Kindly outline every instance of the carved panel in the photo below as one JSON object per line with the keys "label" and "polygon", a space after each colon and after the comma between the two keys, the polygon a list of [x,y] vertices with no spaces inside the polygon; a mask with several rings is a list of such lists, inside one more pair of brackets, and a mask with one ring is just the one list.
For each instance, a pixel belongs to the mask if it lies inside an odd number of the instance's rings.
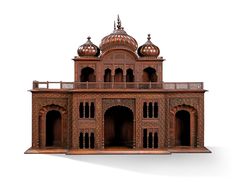
{"label": "carved panel", "polygon": [[190,98],[171,98],[170,101],[170,106],[171,108],[179,105],[185,105],[183,104],[188,105],[195,107],[196,109],[198,105],[198,100],[199,102],[198,98],[192,97]]}
{"label": "carved panel", "polygon": [[103,104],[103,116],[105,113],[105,111],[111,107],[116,106],[124,106],[130,108],[134,114],[134,103],[135,103],[134,99],[117,99],[113,98],[115,99],[104,99],[102,100]]}

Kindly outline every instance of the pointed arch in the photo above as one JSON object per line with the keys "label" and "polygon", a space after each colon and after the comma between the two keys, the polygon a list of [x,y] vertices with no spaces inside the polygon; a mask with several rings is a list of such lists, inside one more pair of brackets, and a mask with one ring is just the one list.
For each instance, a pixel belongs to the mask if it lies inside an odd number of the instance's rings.
{"label": "pointed arch", "polygon": [[181,146],[189,147],[193,147],[197,146],[197,142],[198,128],[197,130],[198,117],[197,110],[193,107],[189,105],[182,104],[174,107],[171,110],[172,115],[172,119],[170,125],[169,124],[169,129],[175,131],[170,135],[171,141],[171,145],[176,147]]}
{"label": "pointed arch", "polygon": [[39,130],[39,147],[46,148],[44,147],[58,148],[62,148],[66,146],[67,144],[67,121],[66,123],[67,117],[67,113],[66,109],[58,105],[52,104],[51,105],[47,105],[42,107],[39,111],[39,118],[38,122]]}
{"label": "pointed arch", "polygon": [[94,69],[90,67],[86,67],[81,70],[80,81],[83,82],[96,82],[96,77]]}
{"label": "pointed arch", "polygon": [[143,77],[142,75],[143,79],[143,82],[157,82],[158,80],[157,76],[156,69],[149,67],[148,67],[144,69],[143,72]]}

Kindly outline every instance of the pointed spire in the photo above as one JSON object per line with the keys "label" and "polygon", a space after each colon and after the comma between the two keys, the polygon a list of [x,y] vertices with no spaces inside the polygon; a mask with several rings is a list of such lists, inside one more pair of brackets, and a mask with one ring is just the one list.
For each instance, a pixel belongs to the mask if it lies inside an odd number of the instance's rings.
{"label": "pointed spire", "polygon": [[121,26],[121,21],[119,17],[119,15],[118,13],[117,20],[117,28],[119,29],[123,28]]}
{"label": "pointed spire", "polygon": [[91,39],[90,35],[89,37],[88,35],[86,44],[92,44]]}
{"label": "pointed spire", "polygon": [[147,38],[149,42],[151,38],[151,35],[149,33]]}

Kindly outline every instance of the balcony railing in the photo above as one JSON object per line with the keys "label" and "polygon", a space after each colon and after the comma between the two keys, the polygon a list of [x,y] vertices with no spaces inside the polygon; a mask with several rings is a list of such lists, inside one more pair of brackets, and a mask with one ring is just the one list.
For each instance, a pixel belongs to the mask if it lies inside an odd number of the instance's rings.
{"label": "balcony railing", "polygon": [[73,89],[155,89],[174,90],[199,90],[203,89],[203,83],[201,82],[165,82],[161,83],[151,82],[42,82],[34,81],[33,84],[33,89],[43,90],[48,89],[62,89],[66,90]]}

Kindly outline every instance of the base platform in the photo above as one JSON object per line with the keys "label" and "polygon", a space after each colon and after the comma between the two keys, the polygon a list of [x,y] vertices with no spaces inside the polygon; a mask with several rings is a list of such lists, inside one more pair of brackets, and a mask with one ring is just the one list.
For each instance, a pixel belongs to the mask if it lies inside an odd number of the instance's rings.
{"label": "base platform", "polygon": [[30,148],[24,153],[27,154],[57,154],[76,155],[134,155],[139,154],[144,155],[149,154],[156,155],[163,154],[182,153],[211,153],[211,151],[204,147],[202,148],[179,147],[164,149],[155,149],[157,150],[149,149],[136,149],[122,148],[117,147],[113,148],[109,148],[101,150],[87,149],[80,150],[70,149],[51,148],[49,149],[36,149]]}

